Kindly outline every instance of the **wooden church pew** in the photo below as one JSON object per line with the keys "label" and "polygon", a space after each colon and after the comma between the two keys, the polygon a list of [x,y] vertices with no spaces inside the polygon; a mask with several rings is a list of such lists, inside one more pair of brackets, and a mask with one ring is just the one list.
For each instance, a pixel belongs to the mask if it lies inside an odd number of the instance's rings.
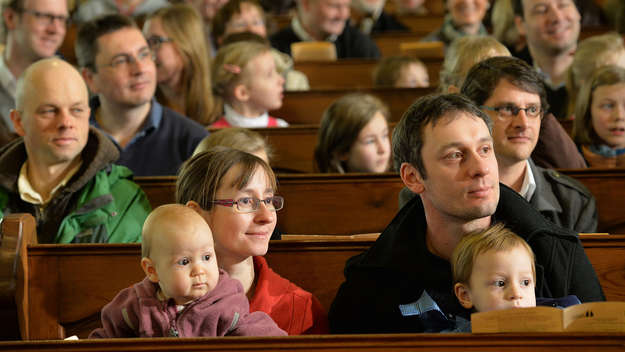
{"label": "wooden church pew", "polygon": [[[20,314],[26,325],[22,332],[23,339],[35,340],[64,338],[75,334],[82,338],[99,325],[99,310],[122,289],[141,280],[144,276],[139,264],[140,244],[79,244],[74,245],[32,245],[28,246],[26,260],[20,264],[24,267],[17,275],[27,275],[25,293],[17,299]],[[343,240],[339,239],[274,241],[270,243],[267,259],[273,270],[315,295],[327,310],[343,278],[343,268],[347,259],[367,249],[373,242],[374,238]],[[582,235],[581,239],[609,300],[625,300],[625,235]]]}
{"label": "wooden church pew", "polygon": [[335,101],[344,95],[357,92],[376,96],[386,104],[390,111],[390,121],[399,121],[406,110],[418,98],[434,92],[436,88],[366,88],[362,89],[341,88],[337,89],[286,92],[281,109],[270,111],[270,115],[282,118],[292,125],[319,125],[321,121],[324,111]]}
{"label": "wooden church pew", "polygon": [[[370,88],[373,86],[372,73],[379,61],[372,59],[343,59],[331,62],[296,62],[294,68],[304,73],[308,78],[311,89],[360,88]],[[422,60],[426,66],[432,87],[437,87],[439,80],[439,74],[443,61],[439,58],[423,58]]]}
{"label": "wooden church pew", "polygon": [[[286,207],[278,213],[278,226],[284,233],[305,234],[345,234],[381,232],[397,212],[397,195],[403,184],[398,175],[393,173],[379,174],[278,174],[278,193],[285,197]],[[560,170],[565,174],[571,176],[586,185],[596,198],[599,216],[598,232],[625,234],[625,169],[582,169],[578,170]],[[175,178],[149,177],[139,177],[135,179],[147,194],[153,206],[174,202]]]}

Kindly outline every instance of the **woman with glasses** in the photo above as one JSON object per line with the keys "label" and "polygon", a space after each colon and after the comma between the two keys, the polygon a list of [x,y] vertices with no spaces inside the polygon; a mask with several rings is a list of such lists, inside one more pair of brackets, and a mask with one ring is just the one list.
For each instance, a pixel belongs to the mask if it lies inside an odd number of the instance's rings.
{"label": "woman with glasses", "polygon": [[250,312],[262,311],[270,315],[278,325],[290,335],[328,333],[327,317],[319,301],[310,293],[298,287],[271,270],[263,256],[267,253],[270,237],[276,225],[277,219],[276,211],[282,209],[284,202],[283,198],[274,194],[277,188],[275,175],[269,165],[254,155],[226,147],[215,147],[205,152],[196,154],[183,165],[178,176],[176,188],[176,203],[184,204],[195,210],[206,220],[213,232],[216,253],[219,267],[241,282],[250,302]]}
{"label": "woman with glasses", "polygon": [[150,47],[154,51],[157,70],[158,87],[156,93],[157,100],[162,104],[204,125],[210,124],[216,117],[211,85],[209,62],[202,21],[200,17],[191,6],[180,4],[160,9],[148,17],[143,27],[143,31]]}

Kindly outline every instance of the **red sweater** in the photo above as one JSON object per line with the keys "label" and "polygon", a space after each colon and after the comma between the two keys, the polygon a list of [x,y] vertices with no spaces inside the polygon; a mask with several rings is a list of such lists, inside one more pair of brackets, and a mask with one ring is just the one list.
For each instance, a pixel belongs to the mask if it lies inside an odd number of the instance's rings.
{"label": "red sweater", "polygon": [[254,294],[250,302],[250,312],[261,311],[267,313],[281,329],[285,330],[289,335],[312,334],[325,334],[329,332],[327,315],[318,299],[311,294],[275,273],[268,265],[264,257],[253,257],[255,273],[258,277]]}

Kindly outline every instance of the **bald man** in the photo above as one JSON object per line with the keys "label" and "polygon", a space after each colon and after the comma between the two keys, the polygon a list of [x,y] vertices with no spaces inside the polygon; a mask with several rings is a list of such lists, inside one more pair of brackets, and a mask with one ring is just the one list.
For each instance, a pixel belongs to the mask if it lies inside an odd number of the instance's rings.
{"label": "bald man", "polygon": [[7,213],[30,213],[36,218],[39,243],[84,243],[139,242],[142,225],[150,209],[146,196],[136,184],[131,181],[132,174],[127,168],[111,164],[120,157],[118,150],[109,139],[96,130],[89,127],[89,109],[87,88],[79,72],[66,62],[53,58],[39,61],[28,67],[17,83],[16,108],[10,112],[11,121],[19,138],[0,149],[0,218]]}

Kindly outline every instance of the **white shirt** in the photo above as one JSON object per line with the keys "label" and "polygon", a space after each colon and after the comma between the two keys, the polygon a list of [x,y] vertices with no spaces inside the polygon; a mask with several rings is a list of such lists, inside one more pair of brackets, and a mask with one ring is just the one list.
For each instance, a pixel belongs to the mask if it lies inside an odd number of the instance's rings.
{"label": "white shirt", "polygon": [[536,187],[535,179],[531,170],[529,161],[526,159],[526,169],[524,178],[519,194],[529,202],[534,194]]}
{"label": "white shirt", "polygon": [[[247,128],[264,128],[268,127],[269,118],[268,111],[256,117],[247,117],[242,115],[235,111],[232,107],[227,104],[224,104],[224,119],[232,126]],[[278,127],[288,127],[288,123],[284,120],[276,118]]]}

